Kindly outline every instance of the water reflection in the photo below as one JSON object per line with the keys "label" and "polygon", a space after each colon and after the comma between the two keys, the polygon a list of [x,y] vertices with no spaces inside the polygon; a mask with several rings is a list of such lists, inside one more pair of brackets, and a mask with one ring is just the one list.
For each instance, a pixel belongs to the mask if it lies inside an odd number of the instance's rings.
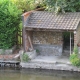
{"label": "water reflection", "polygon": [[80,80],[80,73],[72,72],[58,71],[53,71],[47,70],[49,71],[43,70],[28,70],[30,69],[24,70],[20,70],[6,69],[1,69],[0,72],[0,80]]}

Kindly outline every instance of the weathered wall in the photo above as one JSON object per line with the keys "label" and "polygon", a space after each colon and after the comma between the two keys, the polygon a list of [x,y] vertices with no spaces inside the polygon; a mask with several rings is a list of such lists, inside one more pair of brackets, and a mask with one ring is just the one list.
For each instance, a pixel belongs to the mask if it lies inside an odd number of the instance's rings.
{"label": "weathered wall", "polygon": [[76,36],[75,41],[75,47],[78,43],[79,48],[78,46],[78,53],[79,53],[78,57],[80,58],[80,23],[77,29],[77,31],[75,35],[76,35],[75,38]]}
{"label": "weathered wall", "polygon": [[38,52],[40,55],[47,56],[58,56],[62,55],[62,45],[46,45],[42,44],[44,45],[40,44],[42,45],[38,44],[35,44],[34,47],[34,49],[38,50]]}
{"label": "weathered wall", "polygon": [[61,55],[62,53],[62,33],[61,32],[57,32],[43,31],[37,31],[33,32],[33,38],[32,42],[33,42],[35,50],[36,49],[40,51],[38,52],[42,55]]}
{"label": "weathered wall", "polygon": [[62,37],[62,33],[61,32],[57,32],[43,31],[35,31],[37,32],[33,32],[33,44],[52,44],[50,45],[57,44],[55,45],[60,44],[61,44]]}
{"label": "weathered wall", "polygon": [[77,31],[75,35],[76,35],[75,44],[76,44],[80,43],[80,23],[77,29]]}

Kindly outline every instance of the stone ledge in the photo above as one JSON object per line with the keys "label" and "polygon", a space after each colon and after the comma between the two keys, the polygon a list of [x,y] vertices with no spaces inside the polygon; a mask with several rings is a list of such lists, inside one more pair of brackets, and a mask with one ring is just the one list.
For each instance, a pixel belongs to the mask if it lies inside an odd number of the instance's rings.
{"label": "stone ledge", "polygon": [[0,49],[0,54],[12,54],[16,48],[16,45],[12,47],[12,48],[4,50],[2,49]]}
{"label": "stone ledge", "polygon": [[37,55],[36,50],[32,50],[34,51],[26,52],[26,53],[29,57],[30,59],[34,59]]}
{"label": "stone ledge", "polygon": [[31,63],[27,62],[27,63],[22,62],[19,64],[23,67],[21,68],[29,68],[33,69],[31,68],[36,69],[43,69],[56,70],[60,70],[71,71],[75,71],[80,72],[80,68],[70,65],[66,64],[56,64],[44,63]]}
{"label": "stone ledge", "polygon": [[1,55],[0,53],[0,61],[3,60],[15,60],[14,56],[15,57],[17,55],[18,55],[18,53],[16,54],[8,54],[2,55],[4,54]]}

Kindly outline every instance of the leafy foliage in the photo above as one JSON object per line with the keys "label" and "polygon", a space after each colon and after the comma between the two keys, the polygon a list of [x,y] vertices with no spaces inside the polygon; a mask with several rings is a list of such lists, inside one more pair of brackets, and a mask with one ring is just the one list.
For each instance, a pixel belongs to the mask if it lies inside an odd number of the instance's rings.
{"label": "leafy foliage", "polygon": [[18,9],[10,0],[1,0],[0,3],[0,48],[6,49],[10,48],[14,45],[15,45],[17,40],[16,37],[17,31],[19,27],[18,26],[20,22],[20,17],[21,11],[19,10]]}
{"label": "leafy foliage", "polygon": [[77,54],[71,54],[70,56],[70,60],[73,65],[76,66],[80,66],[80,59],[79,59]]}
{"label": "leafy foliage", "polygon": [[73,54],[70,55],[70,62],[75,66],[79,66],[80,68],[80,59],[78,57],[78,48],[76,47],[74,47]]}
{"label": "leafy foliage", "polygon": [[70,12],[80,11],[80,0],[45,0],[46,5],[48,6],[45,8],[51,11],[54,11],[55,13],[62,12],[64,13],[65,11]]}
{"label": "leafy foliage", "polygon": [[67,5],[66,4],[66,0],[45,0],[47,5],[47,10],[52,11],[54,11],[56,13],[61,12],[59,11],[65,12],[64,9]]}
{"label": "leafy foliage", "polygon": [[80,0],[67,0],[66,4],[67,2],[67,8],[66,6],[65,11],[72,12],[80,12]]}
{"label": "leafy foliage", "polygon": [[17,9],[21,9],[23,12],[31,10],[35,8],[34,4],[34,0],[10,0],[19,8]]}
{"label": "leafy foliage", "polygon": [[46,4],[44,0],[35,0],[34,5],[35,3],[35,8],[45,8],[46,6]]}
{"label": "leafy foliage", "polygon": [[78,54],[78,48],[79,47],[75,46],[73,52],[73,53]]}
{"label": "leafy foliage", "polygon": [[27,61],[29,60],[29,56],[27,54],[23,53],[22,57],[22,61],[28,62]]}

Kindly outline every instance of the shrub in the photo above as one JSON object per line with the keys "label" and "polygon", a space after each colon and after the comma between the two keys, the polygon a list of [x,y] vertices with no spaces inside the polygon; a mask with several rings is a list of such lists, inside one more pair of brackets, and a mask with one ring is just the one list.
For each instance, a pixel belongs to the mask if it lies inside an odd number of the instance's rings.
{"label": "shrub", "polygon": [[27,61],[29,60],[29,56],[27,54],[23,53],[22,57],[22,61],[28,62]]}
{"label": "shrub", "polygon": [[80,66],[80,60],[77,55],[78,54],[71,54],[70,57],[70,62],[75,66]]}
{"label": "shrub", "polygon": [[14,5],[16,4],[14,4],[9,0],[1,0],[0,3],[0,48],[5,49],[6,49],[10,48],[16,44],[17,40],[16,36],[19,26],[20,21],[21,11]]}
{"label": "shrub", "polygon": [[78,57],[78,48],[76,47],[74,47],[73,54],[70,55],[70,62],[75,66],[80,66],[80,59]]}
{"label": "shrub", "polygon": [[78,54],[78,48],[79,47],[75,46],[73,52],[76,54]]}
{"label": "shrub", "polygon": [[37,48],[36,51],[38,54],[40,52]]}

